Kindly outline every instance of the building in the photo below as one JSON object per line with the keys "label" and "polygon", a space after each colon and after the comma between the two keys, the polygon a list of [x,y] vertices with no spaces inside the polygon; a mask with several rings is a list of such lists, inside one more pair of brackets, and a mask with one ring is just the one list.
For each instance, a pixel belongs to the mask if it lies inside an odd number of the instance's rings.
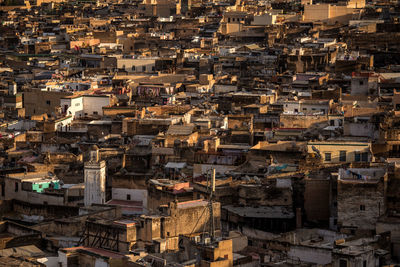
{"label": "building", "polygon": [[93,204],[105,204],[106,200],[106,163],[104,160],[100,160],[99,155],[98,147],[95,146],[91,148],[89,161],[86,162],[84,166],[84,177],[85,189],[84,202],[85,206],[90,206]]}

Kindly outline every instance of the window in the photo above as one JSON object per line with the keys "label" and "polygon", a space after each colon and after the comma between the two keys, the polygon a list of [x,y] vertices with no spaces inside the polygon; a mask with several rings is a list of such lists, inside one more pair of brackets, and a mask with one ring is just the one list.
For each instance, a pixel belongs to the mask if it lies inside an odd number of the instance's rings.
{"label": "window", "polygon": [[152,71],[154,72],[155,71],[155,67],[153,65],[152,67]]}
{"label": "window", "polygon": [[363,262],[363,267],[367,267],[367,261],[365,259]]}
{"label": "window", "polygon": [[365,205],[360,205],[360,211],[365,211]]}
{"label": "window", "polygon": [[146,71],[146,67],[144,66],[142,66],[142,71],[145,72]]}
{"label": "window", "polygon": [[360,80],[359,83],[359,85],[364,85],[364,81]]}
{"label": "window", "polygon": [[46,103],[48,105],[52,104],[51,103],[50,100],[47,100]]}
{"label": "window", "polygon": [[15,182],[15,192],[18,192],[18,186],[19,188],[18,182]]}
{"label": "window", "polygon": [[331,153],[325,153],[325,161],[331,161]]}
{"label": "window", "polygon": [[136,67],[134,66],[132,66],[132,71],[135,71],[136,69]]}
{"label": "window", "polygon": [[347,267],[347,260],[345,259],[340,259],[339,263],[339,267]]}
{"label": "window", "polygon": [[346,151],[340,151],[339,157],[339,161],[342,162],[346,162]]}
{"label": "window", "polygon": [[361,160],[361,153],[359,152],[355,152],[355,162],[360,162]]}
{"label": "window", "polygon": [[293,111],[297,113],[298,111],[298,109],[296,109]]}
{"label": "window", "polygon": [[129,200],[131,200],[131,195],[129,194],[128,193],[126,199]]}
{"label": "window", "polygon": [[368,152],[365,152],[361,154],[361,161],[366,162],[368,162]]}
{"label": "window", "polygon": [[93,111],[93,115],[98,115],[98,112],[97,111]]}

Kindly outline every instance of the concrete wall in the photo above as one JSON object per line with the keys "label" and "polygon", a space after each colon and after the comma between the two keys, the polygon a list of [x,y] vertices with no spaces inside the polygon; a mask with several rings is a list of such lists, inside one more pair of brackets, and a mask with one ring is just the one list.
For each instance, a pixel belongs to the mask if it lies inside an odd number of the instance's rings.
{"label": "concrete wall", "polygon": [[123,200],[127,200],[127,195],[130,195],[130,200],[133,201],[142,201],[143,205],[141,206],[146,207],[147,207],[147,200],[148,194],[147,190],[139,189],[118,188],[117,188],[112,187],[112,199]]}
{"label": "concrete wall", "polygon": [[288,256],[289,256],[295,259],[300,259],[301,261],[324,265],[327,264],[331,263],[332,259],[331,253],[331,249],[319,248],[315,247],[295,246],[291,246],[288,252]]}
{"label": "concrete wall", "polygon": [[34,90],[36,91],[26,92],[23,93],[24,97],[24,105],[25,111],[27,116],[30,116],[44,113],[49,114],[54,113],[59,106],[60,106],[61,98],[72,94],[68,92],[54,92]]}
{"label": "concrete wall", "polygon": [[155,68],[155,59],[127,59],[119,58],[121,59],[117,59],[117,68],[120,69],[124,69],[125,71],[132,72],[154,72],[153,68]]}
{"label": "concrete wall", "polygon": [[368,137],[373,139],[377,139],[379,136],[379,132],[375,123],[367,123],[345,122],[343,126],[344,135],[347,136],[353,136]]}
{"label": "concrete wall", "polygon": [[99,115],[103,115],[103,111],[102,108],[110,105],[110,97],[108,96],[84,96],[83,99],[83,109],[84,115],[93,115],[96,113]]}
{"label": "concrete wall", "polygon": [[43,204],[47,203],[57,205],[64,205],[64,195],[51,195],[40,193],[33,192],[22,190],[22,185],[21,180],[15,179],[5,178],[5,191],[4,200],[10,200],[14,199],[26,202],[29,202],[33,204]]}
{"label": "concrete wall", "polygon": [[319,4],[315,5],[305,5],[304,8],[304,21],[326,21],[328,18],[329,20],[329,13],[330,5],[328,4]]}
{"label": "concrete wall", "polygon": [[276,22],[277,15],[272,14],[268,13],[260,15],[255,15],[253,20],[251,24],[254,25],[260,25],[267,26],[275,24]]}

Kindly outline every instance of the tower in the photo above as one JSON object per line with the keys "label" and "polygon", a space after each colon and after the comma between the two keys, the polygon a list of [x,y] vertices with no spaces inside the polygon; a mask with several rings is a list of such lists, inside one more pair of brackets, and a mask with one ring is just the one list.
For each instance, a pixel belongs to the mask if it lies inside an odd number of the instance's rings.
{"label": "tower", "polygon": [[94,145],[90,151],[90,157],[89,161],[85,163],[84,168],[84,181],[85,185],[84,198],[84,202],[85,206],[90,206],[93,204],[104,204],[106,199],[106,163],[104,160],[100,161],[99,158],[99,148]]}

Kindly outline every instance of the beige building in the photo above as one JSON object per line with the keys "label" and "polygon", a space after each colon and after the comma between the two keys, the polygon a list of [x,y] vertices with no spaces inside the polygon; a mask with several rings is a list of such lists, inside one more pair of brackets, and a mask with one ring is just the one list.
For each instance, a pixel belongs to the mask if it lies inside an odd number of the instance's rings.
{"label": "beige building", "polygon": [[329,24],[333,24],[338,23],[346,24],[352,19],[353,15],[357,13],[357,9],[365,6],[365,1],[359,0],[352,0],[347,3],[347,5],[331,4],[306,4],[304,7],[304,13],[303,20],[306,22],[324,22]]}
{"label": "beige building", "polygon": [[320,158],[323,163],[328,164],[340,163],[363,162],[371,162],[371,142],[349,141],[333,140],[335,141],[314,141],[308,142],[307,147],[308,153],[314,157]]}

